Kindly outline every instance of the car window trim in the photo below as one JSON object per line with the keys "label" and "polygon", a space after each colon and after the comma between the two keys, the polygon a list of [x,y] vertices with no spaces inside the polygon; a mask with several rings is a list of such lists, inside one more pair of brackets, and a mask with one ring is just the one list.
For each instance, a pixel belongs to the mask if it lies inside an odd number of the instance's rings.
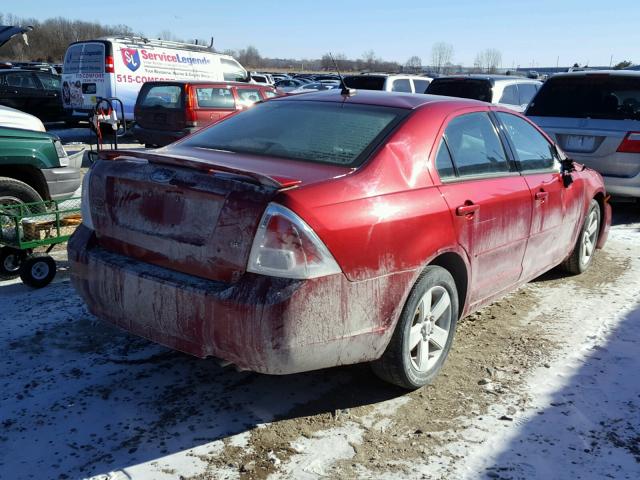
{"label": "car window trim", "polygon": [[461,176],[450,179],[442,180],[441,178],[440,180],[442,184],[448,184],[464,182],[471,181],[477,181],[491,179],[505,178],[512,177],[521,176],[521,172],[497,172],[491,173],[469,175]]}

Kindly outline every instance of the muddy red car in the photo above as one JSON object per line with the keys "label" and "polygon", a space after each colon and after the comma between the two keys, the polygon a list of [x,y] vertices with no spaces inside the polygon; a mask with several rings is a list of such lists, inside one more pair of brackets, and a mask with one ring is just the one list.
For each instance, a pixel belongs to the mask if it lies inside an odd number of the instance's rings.
{"label": "muddy red car", "polygon": [[573,274],[583,272],[607,237],[611,213],[600,174],[570,161],[535,125],[512,111],[470,100],[364,91],[348,94],[335,91],[274,99],[234,115],[183,140],[153,152],[120,152],[95,163],[85,178],[83,223],[68,244],[72,281],[94,314],[137,335],[199,357],[215,356],[241,368],[272,374],[284,374],[369,361],[381,378],[410,389],[429,383],[440,369],[450,348],[458,319],[560,264]]}

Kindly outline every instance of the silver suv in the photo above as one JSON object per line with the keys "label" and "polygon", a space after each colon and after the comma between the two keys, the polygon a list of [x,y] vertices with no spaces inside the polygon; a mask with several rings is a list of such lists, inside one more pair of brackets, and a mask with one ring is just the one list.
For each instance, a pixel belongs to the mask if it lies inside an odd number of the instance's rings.
{"label": "silver suv", "polygon": [[500,105],[522,113],[541,86],[542,82],[527,78],[514,76],[472,74],[465,75],[438,77],[431,82],[425,93],[430,94],[473,99]]}
{"label": "silver suv", "polygon": [[535,97],[526,111],[526,115],[548,133],[574,159],[600,172],[604,178],[607,190],[610,194],[640,198],[640,71],[585,71],[559,74],[549,79]]}

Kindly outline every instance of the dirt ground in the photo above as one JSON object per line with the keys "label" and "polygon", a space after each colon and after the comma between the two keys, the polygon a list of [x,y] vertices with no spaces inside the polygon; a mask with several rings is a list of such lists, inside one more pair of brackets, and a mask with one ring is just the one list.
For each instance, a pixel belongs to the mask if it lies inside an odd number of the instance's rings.
{"label": "dirt ground", "polygon": [[[469,448],[517,425],[538,396],[530,386],[532,371],[555,372],[567,354],[567,340],[583,327],[585,337],[597,330],[597,319],[585,320],[591,311],[606,316],[637,300],[640,273],[640,242],[630,243],[625,239],[640,237],[640,224],[633,209],[631,220],[619,217],[615,238],[596,256],[594,266],[582,276],[568,277],[554,270],[460,322],[451,354],[435,384],[410,393],[388,386],[376,378],[365,364],[283,377],[272,377],[220,367],[212,360],[199,360],[166,349],[102,323],[89,314],[67,280],[64,252],[56,252],[62,271],[54,284],[36,292],[17,282],[0,282],[1,313],[0,346],[5,354],[0,359],[0,478],[44,478],[61,478],[137,479],[394,478],[462,478],[457,471],[470,457]],[[640,450],[634,436],[624,435],[612,423],[597,445],[613,444],[635,456]],[[483,471],[487,478],[530,478],[495,469]],[[638,421],[629,428],[640,437]]]}

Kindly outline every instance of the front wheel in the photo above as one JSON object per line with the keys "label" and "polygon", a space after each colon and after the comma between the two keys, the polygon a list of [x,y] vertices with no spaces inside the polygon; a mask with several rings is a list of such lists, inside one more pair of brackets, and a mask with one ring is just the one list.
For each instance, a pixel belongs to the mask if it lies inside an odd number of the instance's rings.
{"label": "front wheel", "polygon": [[41,288],[47,285],[52,281],[56,274],[56,264],[54,259],[47,255],[39,256],[31,256],[22,262],[19,272],[20,277],[23,283],[33,288]]}
{"label": "front wheel", "polygon": [[448,355],[454,336],[458,315],[458,295],[454,280],[448,271],[438,266],[428,266],[421,275],[409,295],[388,346],[382,357],[372,364],[374,372],[382,379],[406,389],[417,389],[432,382],[438,373]]}
{"label": "front wheel", "polygon": [[10,279],[18,276],[21,262],[23,261],[26,255],[24,251],[8,247],[2,247],[0,250],[0,278]]}
{"label": "front wheel", "polygon": [[562,268],[568,272],[574,274],[579,274],[584,272],[591,265],[595,251],[600,229],[601,217],[601,211],[598,202],[594,199],[592,199],[581,230],[576,243],[570,255],[562,264]]}

